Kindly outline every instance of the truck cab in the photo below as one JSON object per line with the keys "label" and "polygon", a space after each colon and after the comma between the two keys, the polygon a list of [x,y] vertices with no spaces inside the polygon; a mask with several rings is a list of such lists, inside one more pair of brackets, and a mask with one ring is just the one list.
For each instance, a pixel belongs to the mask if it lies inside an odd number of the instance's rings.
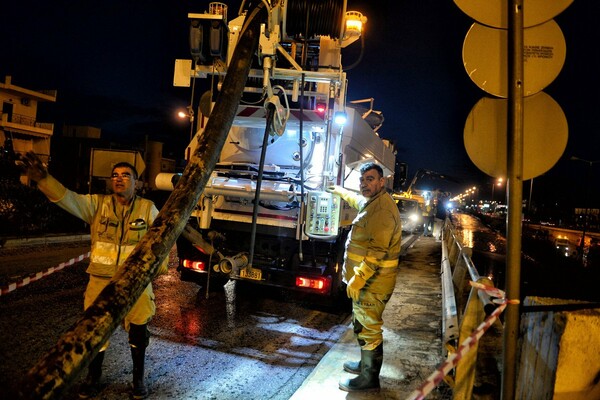
{"label": "truck cab", "polygon": [[400,215],[402,226],[402,231],[411,234],[416,232],[422,229],[422,213],[419,202],[418,200],[399,196],[393,196],[393,197],[397,204]]}

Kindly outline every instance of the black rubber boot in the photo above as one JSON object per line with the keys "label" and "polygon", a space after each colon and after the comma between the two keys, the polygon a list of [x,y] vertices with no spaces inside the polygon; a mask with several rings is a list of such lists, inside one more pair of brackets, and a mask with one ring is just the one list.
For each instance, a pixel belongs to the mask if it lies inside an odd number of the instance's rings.
{"label": "black rubber boot", "polygon": [[355,378],[341,380],[338,387],[342,390],[350,392],[361,391],[376,391],[380,390],[379,373],[380,373],[383,361],[383,345],[381,344],[373,350],[361,350],[361,373]]}
{"label": "black rubber boot", "polygon": [[146,386],[144,383],[144,370],[145,352],[145,348],[139,348],[131,347],[131,351],[133,363],[133,390],[132,394],[134,399],[145,399],[148,395],[148,391]]}
{"label": "black rubber boot", "polygon": [[147,328],[147,324],[140,325],[130,324],[129,329],[129,343],[131,347],[131,351],[133,363],[133,390],[132,394],[134,399],[145,399],[148,395],[148,391],[146,386],[144,383],[144,372],[145,350],[149,343],[150,334]]}
{"label": "black rubber boot", "polygon": [[[361,373],[361,360],[357,361],[349,361],[344,363],[343,366],[344,371],[357,375]],[[358,321],[354,320],[353,325],[354,332],[356,336],[362,331],[363,327]],[[364,340],[357,337],[357,341],[360,348],[366,344]]]}
{"label": "black rubber boot", "polygon": [[361,368],[361,362],[359,361],[346,361],[344,364],[344,371],[349,372],[352,374],[356,374],[356,375],[360,374]]}
{"label": "black rubber boot", "polygon": [[96,397],[100,392],[100,384],[99,384],[102,372],[102,366],[104,358],[105,352],[103,351],[98,353],[89,365],[88,374],[83,382],[80,387],[78,394],[80,398],[85,399],[92,397]]}

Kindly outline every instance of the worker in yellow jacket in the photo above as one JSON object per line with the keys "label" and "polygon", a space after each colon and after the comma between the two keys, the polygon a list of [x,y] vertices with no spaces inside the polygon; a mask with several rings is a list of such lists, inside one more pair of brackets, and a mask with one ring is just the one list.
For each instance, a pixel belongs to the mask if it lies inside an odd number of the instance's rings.
{"label": "worker in yellow jacket", "polygon": [[423,218],[424,236],[432,237],[434,228],[434,222],[436,210],[432,200],[428,200],[424,206],[422,214]]}
{"label": "worker in yellow jacket", "polygon": [[[153,202],[135,195],[138,174],[134,166],[124,161],[113,165],[111,177],[112,194],[81,195],[67,189],[48,173],[46,166],[35,153],[29,151],[21,160],[30,179],[36,182],[39,189],[54,203],[90,225],[91,235],[91,249],[90,264],[86,271],[89,275],[89,280],[84,296],[84,309],[88,308],[107,285],[119,266],[123,264],[129,255],[148,230],[159,212]],[[155,313],[154,294],[150,283],[124,318],[124,327],[128,333],[133,363],[133,399],[141,399],[147,397],[148,391],[144,383],[144,368],[145,350],[149,343],[150,336],[147,325]],[[79,398],[95,397],[98,393],[103,361],[107,343],[90,363],[88,374],[79,391]],[[158,274],[167,272],[167,259],[162,264]]]}
{"label": "worker in yellow jacket", "polygon": [[339,195],[351,206],[359,211],[352,224],[352,228],[347,240],[343,271],[348,297],[352,298],[354,331],[361,349],[361,360],[344,362],[344,370],[358,375],[357,377],[340,381],[339,388],[345,391],[371,391],[380,389],[379,376],[383,361],[383,311],[394,290],[401,247],[401,223],[399,211],[393,199],[385,190],[385,181],[382,168],[374,163],[367,163],[361,167],[360,194],[335,186],[327,190]]}

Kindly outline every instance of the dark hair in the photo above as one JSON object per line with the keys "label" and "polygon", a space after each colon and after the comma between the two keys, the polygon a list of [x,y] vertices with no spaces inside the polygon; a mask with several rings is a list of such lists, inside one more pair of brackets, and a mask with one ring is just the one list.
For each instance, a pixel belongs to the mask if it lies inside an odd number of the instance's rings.
{"label": "dark hair", "polygon": [[138,173],[135,167],[131,164],[127,162],[117,162],[113,167],[111,173],[117,168],[121,168],[124,167],[128,168],[132,171],[134,176],[133,176],[137,181],[138,177]]}
{"label": "dark hair", "polygon": [[360,169],[360,173],[363,174],[370,170],[374,169],[379,172],[380,178],[384,176],[382,167],[379,165],[373,162],[369,162],[367,163],[362,165]]}

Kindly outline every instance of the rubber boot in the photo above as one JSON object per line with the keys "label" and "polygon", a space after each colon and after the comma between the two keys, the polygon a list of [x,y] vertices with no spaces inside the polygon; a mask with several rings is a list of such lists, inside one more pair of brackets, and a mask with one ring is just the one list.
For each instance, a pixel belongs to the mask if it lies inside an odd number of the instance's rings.
{"label": "rubber boot", "polygon": [[376,391],[380,390],[379,376],[383,361],[383,345],[381,344],[373,350],[361,350],[361,373],[355,378],[341,380],[338,387],[342,390],[350,392],[361,391]]}
{"label": "rubber boot", "polygon": [[104,358],[105,352],[103,351],[98,353],[89,365],[88,370],[88,374],[83,382],[80,387],[78,394],[80,398],[85,399],[92,397],[96,397],[100,391],[100,386],[99,384],[102,372],[102,366]]}
{"label": "rubber boot", "polygon": [[361,373],[361,361],[348,361],[343,364],[343,368],[346,372],[358,375],[359,374]]}
{"label": "rubber boot", "polygon": [[145,348],[141,347],[131,347],[131,351],[133,363],[133,390],[132,394],[134,399],[145,399],[148,395],[148,391],[146,386],[144,383],[144,370],[145,352]]}
{"label": "rubber boot", "polygon": [[[357,361],[348,361],[343,364],[344,371],[357,375],[361,373],[361,360]],[[354,332],[356,336],[362,331],[363,327],[358,321],[354,320],[353,325]],[[357,341],[360,348],[366,344],[364,340],[357,337]]]}

